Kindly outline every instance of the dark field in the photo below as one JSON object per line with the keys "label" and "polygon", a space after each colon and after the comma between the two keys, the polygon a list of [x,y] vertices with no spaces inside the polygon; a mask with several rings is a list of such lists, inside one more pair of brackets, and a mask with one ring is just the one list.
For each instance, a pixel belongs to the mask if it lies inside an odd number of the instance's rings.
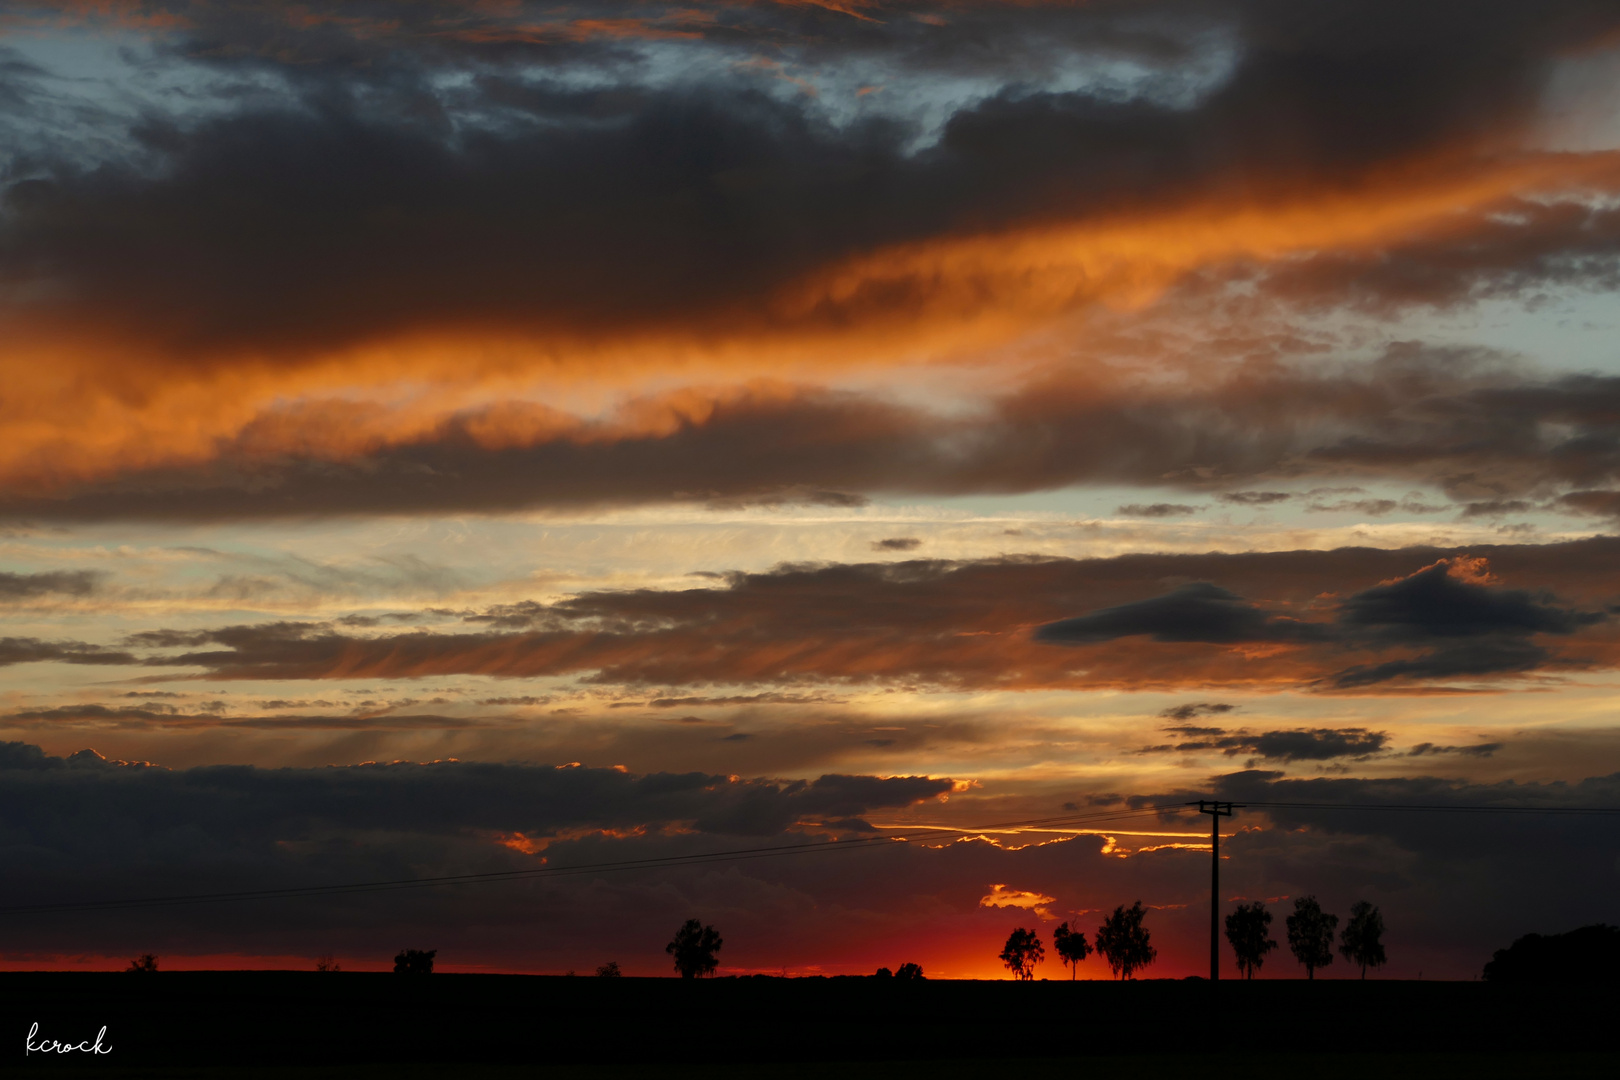
{"label": "dark field", "polygon": [[[272,972],[0,974],[0,1007],[7,1042],[0,1063],[18,1076],[200,1076],[281,1077],[579,1077],[799,1077],[979,1076],[1000,1064],[1047,1074],[1222,1077],[1487,1077],[1620,1075],[1613,1015],[1620,996],[1606,987],[1356,981],[1221,983],[1218,1002],[1205,982],[897,982],[856,979],[731,979],[684,983],[675,979]],[[43,1036],[79,1042],[106,1025],[111,1055],[23,1058],[24,1036],[36,1021]]]}

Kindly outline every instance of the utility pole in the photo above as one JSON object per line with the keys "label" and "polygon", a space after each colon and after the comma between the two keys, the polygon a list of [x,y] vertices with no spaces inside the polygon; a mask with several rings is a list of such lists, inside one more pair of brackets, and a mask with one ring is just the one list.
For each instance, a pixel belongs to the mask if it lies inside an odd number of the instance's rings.
{"label": "utility pole", "polygon": [[1219,823],[1222,817],[1232,817],[1239,806],[1233,803],[1208,800],[1199,800],[1186,805],[1196,805],[1201,813],[1212,815],[1212,837],[1211,912],[1210,935],[1210,979],[1212,986],[1219,980],[1220,897],[1219,888],[1219,868],[1220,864],[1219,847]]}

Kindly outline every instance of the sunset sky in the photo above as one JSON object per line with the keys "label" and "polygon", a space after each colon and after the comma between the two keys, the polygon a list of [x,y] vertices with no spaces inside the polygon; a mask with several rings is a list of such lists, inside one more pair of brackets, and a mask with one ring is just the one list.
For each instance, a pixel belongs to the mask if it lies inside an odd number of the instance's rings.
{"label": "sunset sky", "polygon": [[[399,948],[437,948],[443,970],[671,972],[662,945],[691,916],[722,931],[721,973],[853,974],[915,960],[932,976],[1005,978],[995,953],[1014,926],[1036,927],[1061,978],[1050,933],[1141,898],[1166,977],[1207,970],[1208,818],[1153,815],[919,842],[917,828],[1089,816],[1216,795],[1240,801],[1620,807],[1620,9],[1610,0],[806,0],[276,3],[0,0],[0,906],[416,878],[901,834],[914,840],[852,851],[399,892],[3,918],[0,968],[111,968],[153,951],[166,967],[388,967]],[[1342,918],[1363,898],[1384,911],[1389,978],[1469,978],[1516,936],[1620,919],[1620,820],[1250,808],[1224,824],[1223,901],[1267,900],[1279,941],[1292,898],[1313,894]],[[1283,947],[1261,977],[1302,975]]]}

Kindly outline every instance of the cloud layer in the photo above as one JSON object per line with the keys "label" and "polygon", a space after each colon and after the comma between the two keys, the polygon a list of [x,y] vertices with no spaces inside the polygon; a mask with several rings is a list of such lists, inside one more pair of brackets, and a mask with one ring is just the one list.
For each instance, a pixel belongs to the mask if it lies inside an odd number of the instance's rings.
{"label": "cloud layer", "polygon": [[10,638],[3,661],[154,666],[226,680],[390,679],[473,674],[511,678],[582,677],[590,683],[636,688],[864,683],[1010,689],[1227,685],[1266,689],[1421,689],[1430,684],[1610,668],[1614,664],[1612,540],[1604,538],[1563,544],[1481,547],[1462,552],[1355,549],[1222,555],[1139,555],[1087,560],[1041,557],[782,566],[768,572],[734,573],[705,588],[588,591],[550,603],[525,601],[457,614],[447,612],[461,627],[395,630],[387,626],[294,620],[190,630],[141,630],[114,647]]}
{"label": "cloud layer", "polygon": [[[0,512],[11,516],[205,518],[482,510],[667,501],[1032,491],[1088,482],[1221,490],[1323,472],[1422,479],[1467,504],[1549,503],[1571,512],[1608,513],[1614,481],[1613,380],[1462,377],[1435,371],[1326,372],[1307,324],[1324,306],[1387,313],[1613,281],[1620,165],[1605,151],[1549,153],[1544,104],[1557,74],[1617,28],[1601,2],[1474,5],[1466,18],[1351,0],[1302,11],[1258,0],[1202,4],[716,4],[662,8],[361,4],[329,18],[294,19],[276,5],[146,4],[76,13],[23,8],[10,18],[32,34],[97,33],[112,45],[96,97],[18,35],[9,48],[0,121],[20,149],[0,165],[0,322],[19,361],[0,457]],[[925,408],[899,391],[924,359],[997,366],[1011,350],[1023,360],[981,410]],[[1139,370],[1159,367],[1189,332],[1252,364],[1177,392]],[[1230,328],[1255,325],[1262,295],[1274,324],[1240,345]],[[1168,498],[1124,504],[1155,515],[1192,504]],[[1079,319],[1090,343],[1078,358],[1063,346]],[[1131,339],[1160,316],[1159,341]]]}

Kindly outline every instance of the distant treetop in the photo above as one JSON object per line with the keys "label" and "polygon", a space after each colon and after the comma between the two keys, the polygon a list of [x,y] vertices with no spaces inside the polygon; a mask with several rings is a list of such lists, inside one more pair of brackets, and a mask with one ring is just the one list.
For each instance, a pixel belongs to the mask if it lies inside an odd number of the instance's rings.
{"label": "distant treetop", "polygon": [[395,956],[394,972],[400,974],[424,975],[432,973],[437,950],[427,950],[405,949]]}
{"label": "distant treetop", "polygon": [[713,926],[706,926],[697,919],[689,919],[682,925],[666,948],[666,952],[672,957],[674,966],[684,980],[713,974],[718,967],[717,954],[724,941]]}

